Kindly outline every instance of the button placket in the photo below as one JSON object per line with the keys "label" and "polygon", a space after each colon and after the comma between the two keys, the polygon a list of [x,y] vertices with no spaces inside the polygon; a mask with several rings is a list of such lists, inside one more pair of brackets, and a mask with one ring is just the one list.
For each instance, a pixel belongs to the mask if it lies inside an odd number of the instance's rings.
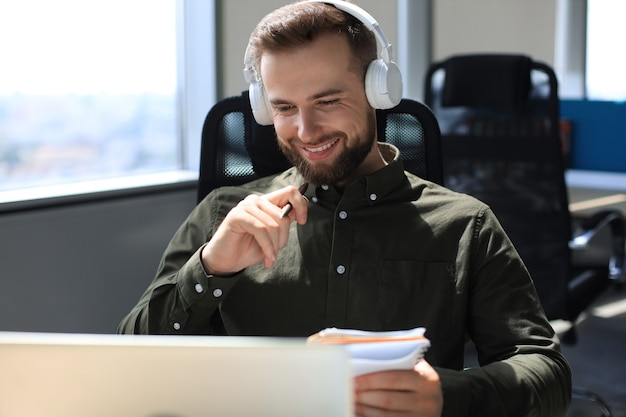
{"label": "button placket", "polygon": [[341,207],[341,202],[335,210],[335,219],[333,223],[332,245],[332,249],[329,267],[327,307],[326,316],[326,324],[330,327],[340,327],[345,325],[345,320],[347,312],[347,295],[349,283],[349,269],[351,264],[353,231],[353,221],[347,206]]}

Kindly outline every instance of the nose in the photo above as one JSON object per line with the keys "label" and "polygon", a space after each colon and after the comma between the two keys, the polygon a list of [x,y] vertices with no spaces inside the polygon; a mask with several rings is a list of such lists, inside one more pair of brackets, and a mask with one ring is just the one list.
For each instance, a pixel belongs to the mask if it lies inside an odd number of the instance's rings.
{"label": "nose", "polygon": [[318,116],[314,110],[310,109],[306,109],[300,108],[298,115],[298,136],[302,142],[309,142],[314,141],[318,135],[319,123]]}

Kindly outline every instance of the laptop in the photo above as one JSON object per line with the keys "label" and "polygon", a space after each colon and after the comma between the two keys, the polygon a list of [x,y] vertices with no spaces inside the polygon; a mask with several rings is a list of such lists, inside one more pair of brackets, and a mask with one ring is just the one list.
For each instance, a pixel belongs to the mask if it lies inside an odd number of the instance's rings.
{"label": "laptop", "polygon": [[48,417],[245,417],[249,416],[276,417],[352,417],[352,379],[348,354],[339,347],[306,345],[304,340],[250,337],[149,336],[0,332],[0,416],[15,417],[43,416]]}

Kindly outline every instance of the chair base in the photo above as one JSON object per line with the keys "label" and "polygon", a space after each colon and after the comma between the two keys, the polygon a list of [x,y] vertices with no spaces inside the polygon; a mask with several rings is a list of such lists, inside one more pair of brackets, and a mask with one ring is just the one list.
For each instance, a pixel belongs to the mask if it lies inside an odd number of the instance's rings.
{"label": "chair base", "polygon": [[607,417],[613,417],[612,412],[604,400],[596,394],[583,388],[574,387],[572,391],[572,398],[575,402],[577,400],[584,402],[580,407],[574,406],[574,402],[567,413],[568,417],[573,417],[584,416],[588,417],[592,416]]}

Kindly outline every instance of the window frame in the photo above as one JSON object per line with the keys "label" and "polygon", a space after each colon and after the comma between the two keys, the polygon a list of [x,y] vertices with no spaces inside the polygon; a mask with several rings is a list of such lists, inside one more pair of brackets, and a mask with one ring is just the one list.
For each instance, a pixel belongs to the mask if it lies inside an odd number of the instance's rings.
{"label": "window frame", "polygon": [[555,60],[554,67],[559,83],[559,98],[564,99],[584,99],[586,88],[586,60],[587,0],[556,0],[555,40]]}
{"label": "window frame", "polygon": [[588,0],[556,0],[555,51],[555,61],[554,68],[559,80],[559,95],[561,99],[604,101],[622,101],[622,100],[595,98],[589,96],[587,82],[588,70],[587,66],[588,52],[588,15],[589,9]]}
{"label": "window frame", "polygon": [[129,175],[116,178],[74,182],[50,186],[32,187],[16,190],[0,191],[0,213],[39,208],[104,198],[118,198],[125,195],[165,189],[195,187],[198,176],[202,125],[206,114],[217,99],[217,17],[216,0],[178,0],[176,4],[177,58],[177,89],[176,93],[177,121],[178,169],[146,175]]}

